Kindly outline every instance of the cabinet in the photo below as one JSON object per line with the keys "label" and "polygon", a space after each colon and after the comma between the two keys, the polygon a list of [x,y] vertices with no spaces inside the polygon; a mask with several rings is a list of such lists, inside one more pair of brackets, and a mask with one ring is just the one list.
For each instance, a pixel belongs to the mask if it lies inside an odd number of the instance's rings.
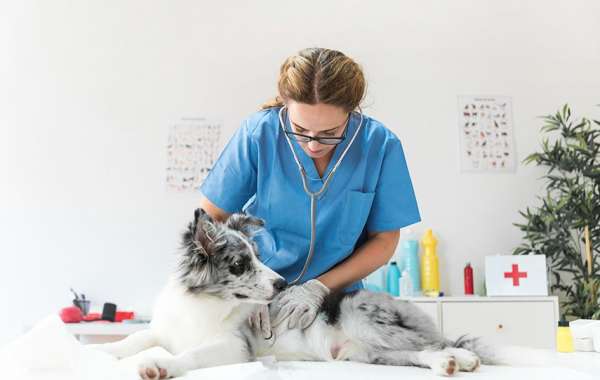
{"label": "cabinet", "polygon": [[481,336],[497,344],[516,345],[537,348],[555,349],[556,326],[559,316],[558,298],[553,296],[547,297],[485,297],[472,296],[468,297],[447,297],[433,298],[423,297],[399,298],[411,301],[431,317],[446,338],[455,339],[465,334],[473,336]]}

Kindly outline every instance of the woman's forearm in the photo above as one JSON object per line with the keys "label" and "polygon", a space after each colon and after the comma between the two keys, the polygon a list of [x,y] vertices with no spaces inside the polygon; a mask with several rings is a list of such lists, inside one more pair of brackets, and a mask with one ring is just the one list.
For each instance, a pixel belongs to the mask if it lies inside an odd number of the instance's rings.
{"label": "woman's forearm", "polygon": [[391,231],[372,234],[366,242],[354,251],[350,257],[329,271],[316,278],[330,289],[335,290],[341,289],[365,277],[387,263],[394,253],[400,236],[400,231]]}

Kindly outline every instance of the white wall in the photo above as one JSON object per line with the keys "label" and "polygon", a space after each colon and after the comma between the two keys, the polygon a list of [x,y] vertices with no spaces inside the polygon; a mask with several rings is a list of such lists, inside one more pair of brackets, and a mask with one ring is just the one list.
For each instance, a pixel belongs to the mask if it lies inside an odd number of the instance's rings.
{"label": "white wall", "polygon": [[382,2],[346,1],[260,2],[142,1],[17,1],[2,4],[0,78],[0,151],[2,183],[0,190],[0,343],[17,334],[20,327],[70,303],[69,285],[85,291],[96,302],[112,301],[148,313],[152,299],[172,266],[179,235],[200,198],[198,194],[177,195],[164,190],[165,149],[168,124],[191,111],[223,118],[228,137],[245,117],[274,94],[278,67],[285,57],[304,47],[319,46],[340,49],[363,64],[369,83],[366,112],[384,122],[402,138],[424,221],[418,231],[430,226],[439,237],[443,287],[449,294],[462,294],[462,268],[467,260],[474,263],[476,276],[481,274],[485,254],[510,253],[522,237],[512,223],[520,220],[517,211],[532,203],[541,185],[536,179],[540,173],[536,168],[520,166],[515,174],[460,174],[458,166],[456,94],[497,94],[513,96],[517,147],[520,160],[538,147],[539,115],[549,113],[568,101],[578,114],[598,117],[600,81],[600,30],[597,22],[600,6],[598,1],[415,1]]}

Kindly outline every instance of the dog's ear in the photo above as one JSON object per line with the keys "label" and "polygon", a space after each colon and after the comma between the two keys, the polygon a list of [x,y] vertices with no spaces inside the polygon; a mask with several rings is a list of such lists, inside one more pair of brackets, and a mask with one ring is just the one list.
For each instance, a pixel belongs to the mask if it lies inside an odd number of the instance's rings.
{"label": "dog's ear", "polygon": [[203,209],[196,209],[194,213],[194,220],[188,224],[188,228],[183,235],[183,251],[179,261],[179,277],[181,282],[192,292],[202,289],[213,282],[214,274],[214,267],[212,261],[212,256],[227,242],[222,236],[217,240],[219,229],[223,228],[220,223],[215,222]]}
{"label": "dog's ear", "polygon": [[194,225],[196,225],[200,222],[209,222],[213,223],[214,222],[208,213],[206,213],[203,209],[199,208],[196,208],[194,212]]}
{"label": "dog's ear", "polygon": [[232,229],[240,232],[249,237],[251,237],[255,231],[259,228],[264,226],[264,222],[262,219],[249,215],[242,213],[237,213],[230,215],[226,222],[226,226]]}
{"label": "dog's ear", "polygon": [[213,220],[203,209],[197,208],[194,213],[194,221],[188,225],[188,229],[183,236],[183,246],[186,247],[191,248],[197,253],[208,256],[212,255],[216,246],[215,242],[217,233],[217,229]]}

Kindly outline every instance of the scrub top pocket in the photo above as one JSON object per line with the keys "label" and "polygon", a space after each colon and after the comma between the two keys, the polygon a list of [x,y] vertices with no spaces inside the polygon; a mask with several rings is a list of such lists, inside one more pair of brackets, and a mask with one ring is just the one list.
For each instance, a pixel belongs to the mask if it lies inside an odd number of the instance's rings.
{"label": "scrub top pocket", "polygon": [[339,226],[338,235],[342,244],[349,245],[355,244],[361,233],[365,225],[370,212],[375,193],[373,192],[348,191],[345,196],[345,200],[342,204],[344,208],[341,214],[342,218],[339,222]]}

